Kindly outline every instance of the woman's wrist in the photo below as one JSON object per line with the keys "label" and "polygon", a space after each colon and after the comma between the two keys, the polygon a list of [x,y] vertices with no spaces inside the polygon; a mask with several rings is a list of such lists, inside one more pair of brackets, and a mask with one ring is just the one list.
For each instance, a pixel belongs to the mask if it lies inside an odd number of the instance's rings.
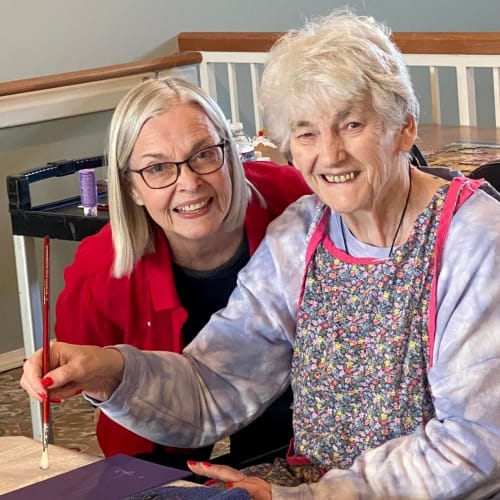
{"label": "woman's wrist", "polygon": [[85,395],[92,402],[99,404],[110,399],[122,381],[125,364],[124,357],[118,348],[110,347],[105,347],[102,351],[98,361],[102,369],[98,379],[95,383],[85,387]]}

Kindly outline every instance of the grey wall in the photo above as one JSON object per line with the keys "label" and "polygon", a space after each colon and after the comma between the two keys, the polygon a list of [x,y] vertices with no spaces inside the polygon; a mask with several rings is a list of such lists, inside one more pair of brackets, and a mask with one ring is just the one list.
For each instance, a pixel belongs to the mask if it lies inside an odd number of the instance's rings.
{"label": "grey wall", "polygon": [[[500,0],[481,0],[474,2],[463,0],[362,0],[349,2],[333,0],[254,0],[245,2],[236,0],[141,0],[43,0],[2,0],[0,7],[0,82],[120,63],[168,54],[176,50],[175,36],[181,31],[283,31],[301,24],[305,18],[325,14],[334,8],[348,5],[360,13],[372,15],[388,24],[395,31],[498,31]],[[0,130],[0,174],[5,187],[5,176],[52,161],[101,154],[109,116],[107,112],[70,119]],[[0,354],[23,346],[11,230],[4,186],[0,191],[0,227],[3,235],[0,241]],[[56,241],[52,246],[52,304],[62,285],[62,271],[71,261],[76,244]]]}

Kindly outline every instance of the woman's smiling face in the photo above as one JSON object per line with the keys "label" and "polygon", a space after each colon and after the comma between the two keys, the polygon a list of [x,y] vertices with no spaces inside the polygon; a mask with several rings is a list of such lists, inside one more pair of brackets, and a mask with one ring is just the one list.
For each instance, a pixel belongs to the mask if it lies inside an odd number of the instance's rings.
{"label": "woman's smiling face", "polygon": [[[163,230],[170,242],[181,246],[200,243],[204,239],[223,232],[222,226],[230,208],[232,188],[228,165],[225,161],[221,169],[206,175],[199,175],[191,170],[186,164],[181,165],[180,175],[175,183],[162,189],[150,189],[139,174],[130,173],[133,197],[137,204],[144,206],[150,216]],[[129,167],[134,170],[165,162],[181,162],[201,150],[221,143],[221,139],[213,124],[202,110],[194,104],[180,103],[168,111],[147,121],[144,125],[138,137],[129,160]]]}
{"label": "woman's smiling face", "polygon": [[384,188],[393,175],[401,160],[400,133],[386,129],[381,118],[367,100],[356,105],[334,108],[311,118],[311,115],[293,122],[291,129],[290,148],[294,164],[302,173],[307,183],[330,208],[344,214],[352,213],[358,210],[377,210],[377,201],[385,190]]}

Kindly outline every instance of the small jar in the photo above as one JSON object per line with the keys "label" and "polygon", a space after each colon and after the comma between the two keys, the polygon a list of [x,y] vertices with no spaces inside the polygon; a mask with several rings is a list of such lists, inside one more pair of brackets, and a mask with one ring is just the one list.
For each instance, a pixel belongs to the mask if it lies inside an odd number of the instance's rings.
{"label": "small jar", "polygon": [[238,147],[240,157],[242,161],[251,161],[256,159],[256,155],[254,150],[253,141],[243,130],[243,124],[240,122],[236,122],[231,124],[231,128],[234,139]]}

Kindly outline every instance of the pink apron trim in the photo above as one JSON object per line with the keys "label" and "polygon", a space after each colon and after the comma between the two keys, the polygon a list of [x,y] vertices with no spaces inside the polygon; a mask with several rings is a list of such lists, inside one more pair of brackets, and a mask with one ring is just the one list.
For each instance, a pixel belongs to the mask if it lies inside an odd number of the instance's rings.
{"label": "pink apron trim", "polygon": [[[327,235],[326,226],[329,220],[330,211],[327,207],[322,215],[319,222],[314,230],[307,247],[305,259],[305,269],[307,270],[318,245],[322,240],[326,249],[328,249],[335,257],[339,257],[343,260],[349,263],[354,264],[364,263],[367,264],[380,261],[381,259],[353,257],[342,250],[336,247]],[[306,271],[304,276],[302,282],[297,311],[297,316],[302,302],[305,287]]]}
{"label": "pink apron trim", "polygon": [[435,249],[435,253],[433,265],[434,277],[432,281],[429,309],[429,319],[428,323],[429,337],[429,364],[428,369],[432,368],[436,327],[437,309],[436,305],[437,301],[437,283],[439,272],[441,265],[442,254],[453,216],[456,212],[474,192],[478,190],[483,180],[472,180],[465,177],[456,177],[451,182],[444,204],[436,235]]}
{"label": "pink apron trim", "polygon": [[[296,455],[294,447],[294,437],[290,441],[289,447],[286,456],[286,460],[288,465],[293,466],[302,466],[313,465],[305,456],[301,455]],[[323,475],[329,470],[322,467],[317,466]]]}
{"label": "pink apron trim", "polygon": [[[317,246],[324,236],[326,224],[328,219],[326,216],[327,214],[327,210],[325,210],[321,217],[321,218],[311,237],[307,247],[305,258],[305,269],[307,270],[309,266],[310,261],[314,253]],[[303,277],[302,282],[296,314],[298,315],[302,301],[305,288],[305,284],[307,272],[306,270]]]}
{"label": "pink apron trim", "polygon": [[[480,187],[483,182],[482,179],[473,180],[466,177],[455,177],[450,184],[445,200],[436,236],[435,249],[435,253],[433,265],[434,277],[432,282],[429,309],[428,333],[429,335],[429,364],[428,369],[432,367],[435,340],[437,309],[436,305],[437,291],[437,280],[441,264],[442,253],[449,230],[453,216],[456,212]],[[306,262],[305,269],[308,269],[310,261],[320,241],[325,238],[327,232],[325,230],[328,219],[328,210],[325,210],[309,242],[306,253]],[[335,254],[341,253],[343,260],[349,255],[334,246],[327,237],[324,242],[329,250]],[[299,299],[299,306],[302,302],[305,287],[306,273],[303,278]],[[377,259],[366,258],[360,259],[352,258],[356,260],[350,263],[359,263],[360,261],[371,262]],[[297,314],[298,315],[300,307],[298,307]]]}

